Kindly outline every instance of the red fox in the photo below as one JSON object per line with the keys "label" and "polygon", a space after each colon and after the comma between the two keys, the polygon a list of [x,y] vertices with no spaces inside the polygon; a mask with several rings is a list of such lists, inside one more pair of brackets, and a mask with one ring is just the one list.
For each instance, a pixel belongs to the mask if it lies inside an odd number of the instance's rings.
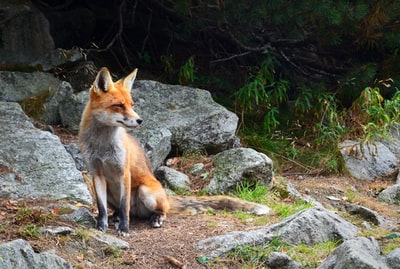
{"label": "red fox", "polygon": [[113,209],[118,221],[116,227],[118,235],[129,235],[129,224],[130,216],[149,219],[153,228],[161,227],[168,213],[174,214],[181,213],[194,214],[198,212],[213,209],[241,210],[260,215],[269,213],[269,207],[225,196],[195,197],[187,197],[167,196],[162,184],[153,175],[149,162],[144,151],[136,139],[127,133],[126,128],[137,128],[143,121],[134,110],[131,94],[131,89],[137,74],[137,69],[124,78],[114,83],[107,68],[103,67],[98,73],[94,82],[89,91],[89,100],[82,115],[79,134],[80,148],[84,159],[93,178],[93,183],[96,194],[98,212],[97,229],[106,232],[108,225],[108,219],[107,206]]}

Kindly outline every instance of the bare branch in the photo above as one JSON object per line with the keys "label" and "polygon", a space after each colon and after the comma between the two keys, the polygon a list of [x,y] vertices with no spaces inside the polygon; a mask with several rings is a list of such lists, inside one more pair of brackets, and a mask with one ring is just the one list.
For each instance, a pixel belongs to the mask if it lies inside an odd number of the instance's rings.
{"label": "bare branch", "polygon": [[145,49],[145,47],[150,35],[150,31],[152,22],[152,13],[150,7],[149,9],[150,13],[147,25],[147,33],[145,38],[144,38],[141,50],[141,53],[143,53]]}
{"label": "bare branch", "polygon": [[236,54],[228,57],[215,60],[209,62],[212,64],[225,61],[228,61],[238,57],[241,57],[247,55],[251,53],[251,51],[248,51],[244,52],[240,54]]}
{"label": "bare branch", "polygon": [[101,49],[88,49],[88,52],[94,51],[98,52],[102,52],[107,51],[111,48],[118,39],[120,39],[123,31],[123,17],[122,13],[126,3],[126,0],[122,0],[122,1],[119,7],[118,26],[118,30],[114,37],[113,38],[105,48]]}
{"label": "bare branch", "polygon": [[288,58],[288,56],[281,50],[279,50],[280,55],[290,64],[297,70],[302,74],[305,76],[308,76],[309,74],[296,64]]}
{"label": "bare branch", "polygon": [[265,50],[270,47],[270,44],[262,45],[264,46],[255,47],[251,47],[244,44],[233,35],[231,31],[227,30],[228,31],[223,31],[222,29],[222,31],[227,33],[232,40],[240,47],[248,51],[257,52],[261,52]]}

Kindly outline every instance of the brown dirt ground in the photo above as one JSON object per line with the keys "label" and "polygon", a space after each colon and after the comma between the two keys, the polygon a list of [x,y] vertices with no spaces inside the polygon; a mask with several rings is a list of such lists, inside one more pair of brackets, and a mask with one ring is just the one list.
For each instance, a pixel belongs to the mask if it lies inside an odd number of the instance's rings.
{"label": "brown dirt ground", "polygon": [[[62,222],[58,219],[59,209],[55,208],[49,213],[45,213],[40,210],[35,209],[30,212],[25,212],[23,219],[19,218],[22,209],[48,204],[50,201],[38,200],[30,201],[0,200],[0,242],[6,242],[18,238],[24,238],[30,242],[34,249],[38,252],[54,249],[58,255],[62,256],[76,268],[100,268],[104,269],[147,268],[157,269],[194,268],[243,268],[240,262],[234,258],[221,258],[216,266],[210,267],[199,264],[196,259],[203,254],[196,251],[195,244],[200,240],[212,236],[224,234],[231,231],[255,229],[259,224],[256,217],[251,221],[244,222],[233,215],[225,212],[212,214],[204,214],[192,216],[169,216],[162,227],[157,229],[151,228],[148,222],[134,219],[130,226],[131,237],[121,238],[130,244],[130,248],[113,254],[112,250],[106,246],[88,239],[84,235],[83,229],[75,224]],[[313,177],[305,175],[289,175],[281,178],[293,184],[301,194],[311,196],[328,208],[334,209],[341,214],[341,205],[351,197],[352,201],[375,210],[399,228],[400,206],[384,204],[376,200],[376,194],[394,182],[390,181],[378,181],[365,183],[345,177]],[[24,226],[31,224],[38,226],[67,226],[77,229],[75,234],[64,236],[46,236],[42,235],[38,238],[25,233]],[[62,141],[72,141],[76,138],[67,133],[61,135]],[[263,225],[267,225],[278,220],[272,213],[270,220],[267,219]],[[340,199],[340,202],[327,198],[332,196]],[[110,227],[107,233],[114,235],[114,230]],[[293,202],[292,200],[285,198],[282,202]],[[57,129],[56,133],[60,135],[61,130]],[[90,209],[96,214],[94,207]]]}

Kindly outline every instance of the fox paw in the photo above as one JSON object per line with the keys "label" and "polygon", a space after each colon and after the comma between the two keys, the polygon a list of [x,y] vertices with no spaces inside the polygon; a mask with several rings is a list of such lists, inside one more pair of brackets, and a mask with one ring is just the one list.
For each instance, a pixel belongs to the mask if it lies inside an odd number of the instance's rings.
{"label": "fox paw", "polygon": [[129,227],[128,229],[127,225],[121,225],[120,222],[116,222],[115,225],[116,232],[118,236],[126,237],[130,236],[129,231]]}
{"label": "fox paw", "polygon": [[117,235],[121,237],[129,237],[130,236],[129,231],[127,231],[117,230]]}
{"label": "fox paw", "polygon": [[156,214],[152,216],[150,220],[151,224],[152,227],[155,228],[159,228],[161,227],[163,223],[163,219],[162,215],[158,215]]}
{"label": "fox paw", "polygon": [[106,232],[106,231],[108,227],[108,225],[103,222],[99,221],[96,226],[96,229],[102,232]]}

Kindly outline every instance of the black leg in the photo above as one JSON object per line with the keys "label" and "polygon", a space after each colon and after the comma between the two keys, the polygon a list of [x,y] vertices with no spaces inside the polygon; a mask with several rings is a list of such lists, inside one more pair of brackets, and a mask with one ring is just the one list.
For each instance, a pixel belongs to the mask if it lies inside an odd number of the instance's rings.
{"label": "black leg", "polygon": [[100,202],[102,201],[97,201],[98,207],[98,211],[99,211],[98,215],[98,219],[96,228],[101,231],[104,232],[106,232],[108,225],[108,218],[106,209],[102,203]]}
{"label": "black leg", "polygon": [[127,212],[127,202],[126,197],[123,197],[121,200],[121,204],[119,209],[118,212],[119,222],[117,230],[117,233],[120,235],[129,235],[129,220],[128,216],[129,212]]}

